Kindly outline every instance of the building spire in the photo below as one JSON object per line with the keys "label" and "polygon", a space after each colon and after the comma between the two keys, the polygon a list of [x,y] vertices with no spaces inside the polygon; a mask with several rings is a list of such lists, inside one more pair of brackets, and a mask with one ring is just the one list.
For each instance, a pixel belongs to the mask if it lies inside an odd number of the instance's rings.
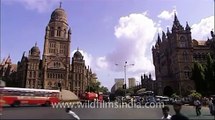
{"label": "building spire", "polygon": [[59,8],[63,7],[62,6],[62,1],[60,1],[60,5]]}
{"label": "building spire", "polygon": [[178,19],[175,11],[174,13],[174,21],[178,21]]}
{"label": "building spire", "polygon": [[169,27],[167,27],[167,34],[170,34]]}
{"label": "building spire", "polygon": [[159,33],[158,34],[157,42],[159,46],[161,43],[161,39]]}
{"label": "building spire", "polygon": [[190,31],[191,28],[190,27],[187,21],[186,24],[186,28],[185,29],[189,31]]}

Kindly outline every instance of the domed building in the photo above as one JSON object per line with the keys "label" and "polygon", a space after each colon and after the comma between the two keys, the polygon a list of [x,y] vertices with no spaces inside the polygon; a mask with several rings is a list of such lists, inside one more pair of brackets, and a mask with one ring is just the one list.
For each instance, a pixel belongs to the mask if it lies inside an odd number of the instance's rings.
{"label": "domed building", "polygon": [[73,91],[78,96],[85,92],[87,86],[92,75],[91,69],[89,67],[86,67],[84,58],[78,48],[71,60],[70,55],[71,34],[71,30],[68,24],[67,16],[65,11],[61,6],[55,9],[52,13],[49,22],[46,27],[45,32],[44,47],[42,55],[42,59],[40,59],[40,50],[36,44],[31,48],[27,58],[24,52],[22,58],[18,63],[17,73],[17,78],[20,82],[20,87],[35,88],[53,89],[57,89],[61,88]]}

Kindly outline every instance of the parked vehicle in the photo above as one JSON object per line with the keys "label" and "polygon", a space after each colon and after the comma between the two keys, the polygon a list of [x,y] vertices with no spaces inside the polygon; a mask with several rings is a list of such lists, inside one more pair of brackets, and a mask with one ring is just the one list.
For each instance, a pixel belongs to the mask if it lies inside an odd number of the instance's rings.
{"label": "parked vehicle", "polygon": [[157,103],[158,102],[163,102],[165,104],[170,104],[170,98],[166,96],[156,96],[155,98]]}
{"label": "parked vehicle", "polygon": [[88,102],[92,102],[96,101],[101,102],[103,101],[103,96],[100,92],[100,94],[98,93],[90,92],[86,92],[83,94],[82,95],[80,98],[82,100],[79,100],[83,103]]}

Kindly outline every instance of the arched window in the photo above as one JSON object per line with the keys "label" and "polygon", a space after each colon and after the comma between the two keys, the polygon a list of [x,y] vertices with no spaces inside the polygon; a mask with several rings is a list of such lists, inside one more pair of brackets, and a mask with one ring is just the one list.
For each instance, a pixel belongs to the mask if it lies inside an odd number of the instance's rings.
{"label": "arched window", "polygon": [[65,28],[64,31],[64,36],[66,39],[67,32]]}
{"label": "arched window", "polygon": [[30,71],[29,77],[31,78],[32,76],[32,72]]}
{"label": "arched window", "polygon": [[197,54],[195,52],[193,55],[194,60],[197,60]]}
{"label": "arched window", "polygon": [[196,58],[201,59],[201,55],[202,54],[198,53],[198,57]]}
{"label": "arched window", "polygon": [[184,62],[187,62],[188,60],[188,54],[185,50],[183,53],[183,58]]}
{"label": "arched window", "polygon": [[60,79],[60,74],[58,74],[58,79]]}
{"label": "arched window", "polygon": [[50,34],[52,38],[54,35],[54,27],[51,27],[51,34]]}
{"label": "arched window", "polygon": [[33,75],[35,79],[36,75],[36,71],[34,71],[34,75]]}
{"label": "arched window", "polygon": [[188,66],[185,66],[184,69],[184,75],[186,79],[189,79],[191,74],[190,75],[190,70]]}
{"label": "arched window", "polygon": [[57,32],[57,36],[61,36],[61,29],[62,28],[58,27]]}
{"label": "arched window", "polygon": [[179,42],[179,47],[184,47],[182,48],[187,47],[186,40],[184,36],[181,36]]}

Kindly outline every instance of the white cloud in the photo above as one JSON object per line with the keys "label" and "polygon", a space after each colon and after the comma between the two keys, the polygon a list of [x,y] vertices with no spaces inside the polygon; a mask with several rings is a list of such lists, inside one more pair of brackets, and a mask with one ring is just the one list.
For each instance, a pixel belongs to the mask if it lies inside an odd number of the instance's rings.
{"label": "white cloud", "polygon": [[57,5],[57,2],[58,4],[60,0],[3,0],[3,2],[8,4],[12,4],[15,3],[13,4],[19,3],[23,5],[26,9],[31,10],[35,10],[39,12],[40,13],[46,12],[50,10],[51,8]]}
{"label": "white cloud", "polygon": [[165,10],[160,13],[157,17],[165,20],[173,20],[175,12],[177,14],[176,8],[174,7],[172,11],[169,11]]}
{"label": "white cloud", "polygon": [[104,56],[105,57],[101,57],[97,58],[96,63],[97,68],[100,69],[107,69],[108,66],[106,61],[106,57]]}
{"label": "white cloud", "polygon": [[205,18],[201,19],[201,21],[199,23],[191,25],[193,26],[191,26],[192,30],[191,28],[192,34],[192,38],[199,40],[207,40],[207,37],[212,37],[210,36],[210,32],[213,28],[214,30],[214,16],[212,16]]}
{"label": "white cloud", "polygon": [[[123,66],[125,61],[127,61],[129,65],[130,64],[136,64],[133,66],[128,66],[127,69],[128,74],[133,73],[134,76],[139,76],[144,73],[154,72],[154,66],[152,62],[152,60],[151,47],[154,42],[154,36],[156,32],[159,28],[157,28],[158,25],[151,19],[147,17],[146,13],[141,13],[143,14],[132,14],[120,18],[119,21],[118,25],[115,26],[115,35],[117,39],[117,45],[114,51],[110,53],[104,57],[100,58],[98,64],[100,64],[102,68],[106,68],[112,71],[123,71]],[[120,66],[115,66],[116,62]],[[132,77],[132,75],[129,76]]]}

